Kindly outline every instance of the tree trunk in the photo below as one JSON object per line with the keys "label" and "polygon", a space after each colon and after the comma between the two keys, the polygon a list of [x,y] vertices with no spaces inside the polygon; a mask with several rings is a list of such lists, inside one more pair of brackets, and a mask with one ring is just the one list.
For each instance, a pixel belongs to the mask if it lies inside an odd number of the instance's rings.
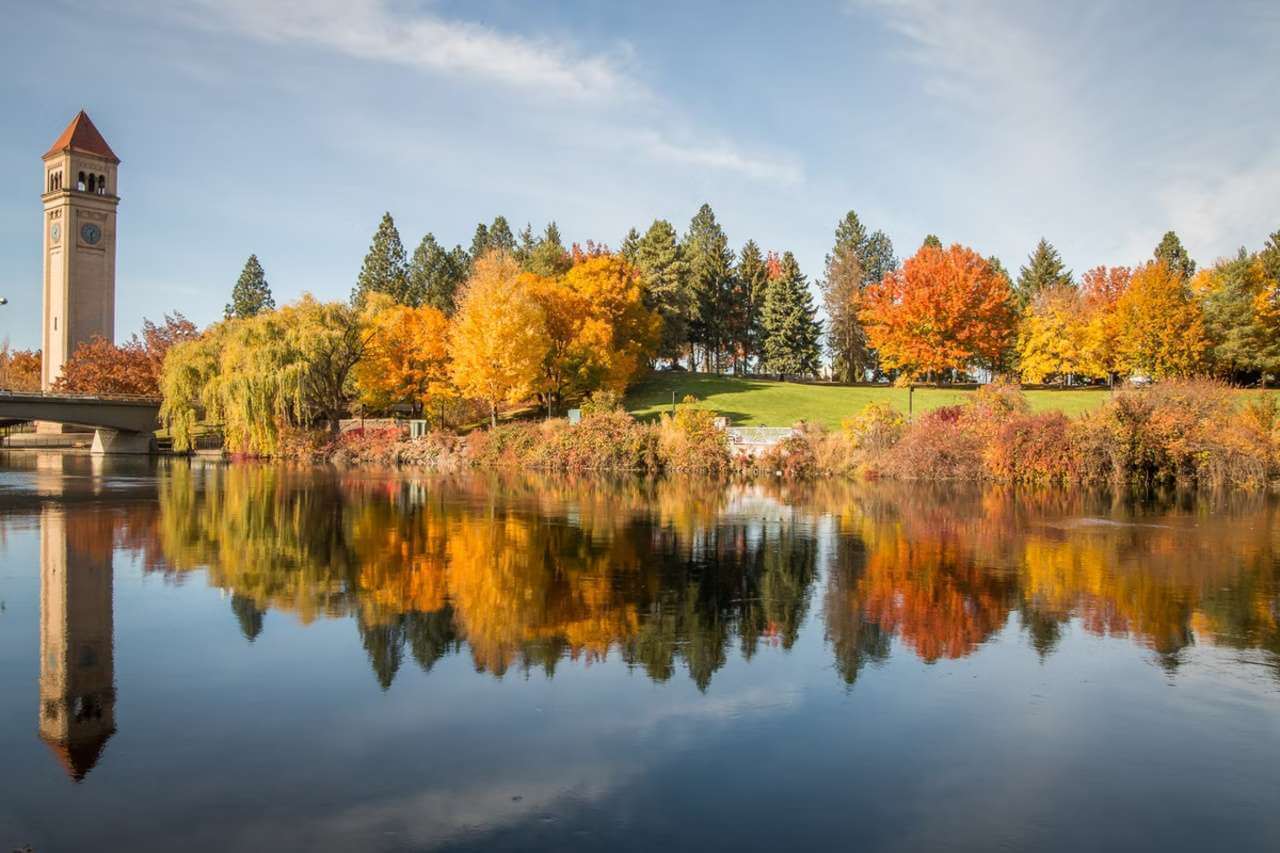
{"label": "tree trunk", "polygon": [[496,420],[496,402],[492,400],[490,404],[491,416],[491,428],[495,430],[497,425]]}

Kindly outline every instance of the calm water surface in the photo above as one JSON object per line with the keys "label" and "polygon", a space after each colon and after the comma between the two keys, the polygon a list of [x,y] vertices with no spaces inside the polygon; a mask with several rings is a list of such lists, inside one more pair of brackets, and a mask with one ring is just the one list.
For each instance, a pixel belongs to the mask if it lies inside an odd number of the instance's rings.
{"label": "calm water surface", "polygon": [[798,489],[518,477],[431,478],[297,469],[14,455],[0,458],[0,850],[599,850],[1280,850],[1280,504],[1261,496],[1146,498],[827,484]]}

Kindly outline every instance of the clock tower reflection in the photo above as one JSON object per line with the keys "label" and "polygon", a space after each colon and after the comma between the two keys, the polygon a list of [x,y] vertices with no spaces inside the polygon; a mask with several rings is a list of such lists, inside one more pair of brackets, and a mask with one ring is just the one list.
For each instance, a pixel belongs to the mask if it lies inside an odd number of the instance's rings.
{"label": "clock tower reflection", "polygon": [[40,517],[41,566],[40,629],[39,732],[73,780],[79,782],[95,766],[115,728],[115,697],[113,651],[113,521],[108,513],[45,506]]}

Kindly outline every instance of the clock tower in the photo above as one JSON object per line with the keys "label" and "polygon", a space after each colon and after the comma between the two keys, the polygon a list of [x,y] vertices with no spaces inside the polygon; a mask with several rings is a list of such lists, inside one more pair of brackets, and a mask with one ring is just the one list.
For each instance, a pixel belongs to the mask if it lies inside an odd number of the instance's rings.
{"label": "clock tower", "polygon": [[114,342],[117,181],[118,158],[82,109],[43,156],[43,349],[42,388],[48,391],[75,349],[98,335]]}

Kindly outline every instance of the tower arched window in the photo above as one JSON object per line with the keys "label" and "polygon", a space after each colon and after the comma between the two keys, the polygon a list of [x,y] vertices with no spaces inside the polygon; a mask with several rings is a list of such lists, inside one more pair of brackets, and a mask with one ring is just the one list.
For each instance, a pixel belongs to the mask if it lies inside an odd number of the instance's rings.
{"label": "tower arched window", "polygon": [[96,193],[96,175],[90,174],[88,178],[88,191],[91,193]]}
{"label": "tower arched window", "polygon": [[56,173],[50,172],[49,176],[48,185],[48,191],[53,191],[56,187]]}
{"label": "tower arched window", "polygon": [[99,175],[98,185],[99,189],[99,192],[102,196],[107,194],[106,178],[105,175]]}
{"label": "tower arched window", "polygon": [[85,191],[86,187],[86,178],[85,174],[82,170],[78,175],[76,190],[81,192]]}

